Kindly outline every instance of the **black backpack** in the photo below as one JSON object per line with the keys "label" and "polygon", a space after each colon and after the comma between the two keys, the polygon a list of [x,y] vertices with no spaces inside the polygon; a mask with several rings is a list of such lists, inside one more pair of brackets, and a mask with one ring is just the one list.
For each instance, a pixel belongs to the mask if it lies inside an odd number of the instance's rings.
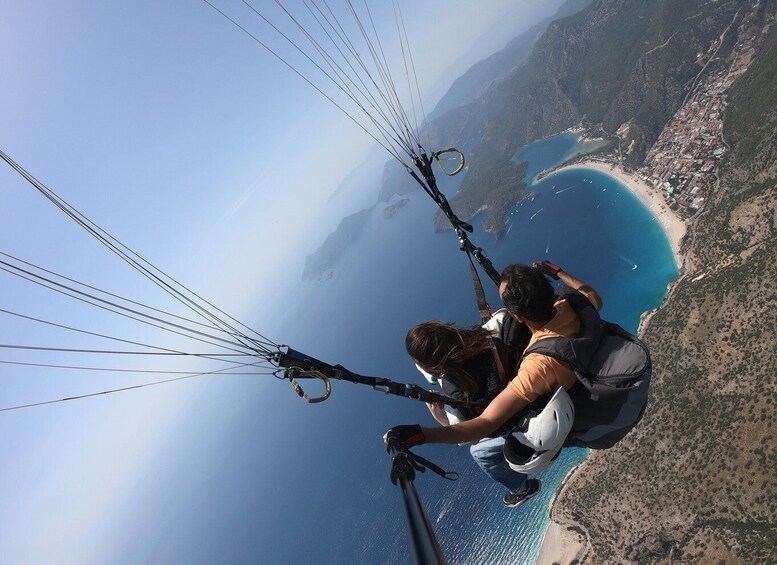
{"label": "black backpack", "polygon": [[582,328],[581,335],[576,338],[554,337],[540,340],[524,352],[524,357],[531,353],[543,354],[565,362],[573,367],[578,381],[568,392],[575,405],[575,420],[566,444],[597,449],[605,449],[611,447],[626,435],[640,420],[646,407],[652,367],[649,351],[643,342],[616,324],[602,320],[592,303],[580,292],[570,289],[561,293],[561,297],[567,300],[580,319]]}

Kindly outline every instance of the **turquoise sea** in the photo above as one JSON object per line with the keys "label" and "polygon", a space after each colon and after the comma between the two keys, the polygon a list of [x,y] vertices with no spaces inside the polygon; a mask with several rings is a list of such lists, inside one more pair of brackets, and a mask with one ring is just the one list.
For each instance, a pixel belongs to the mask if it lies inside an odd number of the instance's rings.
{"label": "turquoise sea", "polygon": [[581,134],[567,132],[529,144],[520,150],[513,158],[516,163],[527,162],[527,169],[525,175],[527,181],[530,185],[537,175],[547,169],[551,169],[577,156],[593,152],[612,143],[606,140],[585,140]]}
{"label": "turquoise sea", "polygon": [[[435,424],[422,403],[383,395],[363,386],[334,381],[330,400],[309,406],[296,397],[288,383],[270,379],[259,386],[254,382],[209,387],[207,408],[229,416],[229,425],[220,433],[202,426],[201,441],[207,441],[214,467],[193,488],[207,498],[208,517],[199,518],[202,528],[171,528],[159,544],[190,547],[189,556],[176,555],[180,562],[203,563],[222,561],[245,563],[393,564],[412,562],[400,492],[389,480],[390,461],[380,437],[392,425],[407,423]],[[404,351],[404,334],[413,324],[433,318],[469,325],[479,322],[466,259],[452,232],[434,233],[432,221],[435,209],[429,198],[418,190],[408,204],[387,219],[379,206],[328,280],[299,284],[293,274],[287,294],[274,298],[279,321],[271,336],[304,352],[364,374],[385,376],[398,381],[424,383]],[[604,298],[603,316],[635,331],[642,312],[660,305],[668,284],[678,273],[670,246],[659,224],[635,197],[610,176],[591,170],[572,170],[555,174],[532,186],[533,195],[514,207],[506,235],[499,240],[481,231],[482,217],[475,219],[474,243],[483,247],[499,270],[510,263],[548,258],[595,287]],[[549,503],[565,474],[587,456],[584,450],[567,449],[554,467],[542,474],[543,493],[522,508],[506,509],[501,504],[502,489],[481,473],[464,447],[427,445],[416,448],[417,453],[462,476],[450,483],[430,473],[419,474],[415,483],[450,564],[533,564],[546,527]],[[576,137],[559,136],[538,142],[523,151],[530,160],[529,175],[553,166],[578,149]],[[484,278],[493,307],[500,306],[495,288]]]}

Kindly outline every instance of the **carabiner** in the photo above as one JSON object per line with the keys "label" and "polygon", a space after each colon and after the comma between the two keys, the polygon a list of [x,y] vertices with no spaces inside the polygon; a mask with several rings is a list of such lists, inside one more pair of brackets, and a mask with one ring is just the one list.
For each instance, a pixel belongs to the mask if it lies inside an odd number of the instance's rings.
{"label": "carabiner", "polygon": [[[322,402],[331,396],[331,385],[328,377],[319,371],[311,370],[304,371],[298,367],[291,367],[286,370],[286,374],[296,393],[305,401],[309,403],[317,403]],[[297,381],[295,377],[301,377],[314,378],[323,382],[325,386],[325,390],[323,395],[318,397],[312,397],[308,395]]]}

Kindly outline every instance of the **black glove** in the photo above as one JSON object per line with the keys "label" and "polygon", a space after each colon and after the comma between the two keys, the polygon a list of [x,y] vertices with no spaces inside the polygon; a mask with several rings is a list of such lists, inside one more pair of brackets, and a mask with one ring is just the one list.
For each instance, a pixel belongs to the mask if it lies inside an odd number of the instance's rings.
{"label": "black glove", "polygon": [[426,440],[420,425],[403,425],[395,426],[389,429],[386,435],[387,439],[394,439],[400,443],[405,447],[408,448],[418,445],[424,444]]}
{"label": "black glove", "polygon": [[559,273],[563,271],[561,268],[547,260],[542,261],[537,261],[532,264],[533,267],[538,269],[545,275],[554,279],[559,280]]}

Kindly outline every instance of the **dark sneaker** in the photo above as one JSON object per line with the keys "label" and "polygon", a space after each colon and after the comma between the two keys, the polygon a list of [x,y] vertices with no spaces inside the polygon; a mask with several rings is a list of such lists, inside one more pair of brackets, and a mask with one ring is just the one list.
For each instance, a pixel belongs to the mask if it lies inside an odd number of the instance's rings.
{"label": "dark sneaker", "polygon": [[523,504],[527,500],[533,497],[539,493],[541,489],[541,481],[538,479],[530,478],[524,483],[525,487],[522,492],[516,494],[509,492],[504,495],[503,502],[506,507],[517,507]]}

